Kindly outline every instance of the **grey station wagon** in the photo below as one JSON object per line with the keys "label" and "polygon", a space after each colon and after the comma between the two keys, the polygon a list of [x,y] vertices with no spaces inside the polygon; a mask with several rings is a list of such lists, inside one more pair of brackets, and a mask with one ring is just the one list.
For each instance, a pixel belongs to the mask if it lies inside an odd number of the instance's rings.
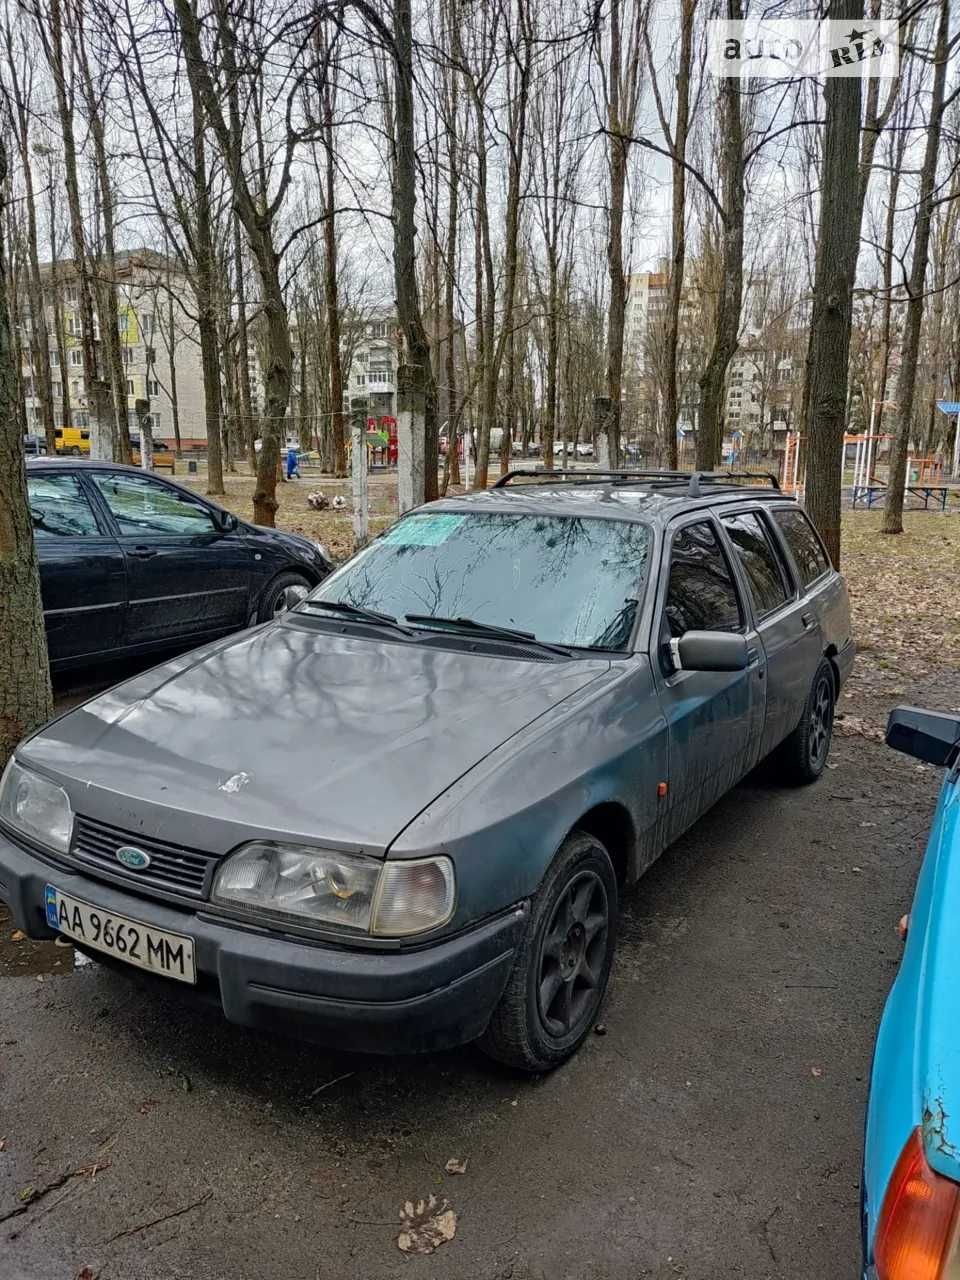
{"label": "grey station wagon", "polygon": [[284,616],[141,673],[53,722],[19,746],[0,786],[0,892],[20,928],[36,939],[62,933],[99,958],[209,999],[232,1021],[365,1051],[429,1050],[478,1039],[490,1055],[527,1071],[549,1070],[574,1052],[596,1020],[613,961],[619,897],[669,844],[765,756],[777,749],[784,780],[812,782],[825,767],[838,691],[853,662],[847,592],[803,510],[763,476],[622,471],[509,473],[491,491],[429,503],[401,519]]}

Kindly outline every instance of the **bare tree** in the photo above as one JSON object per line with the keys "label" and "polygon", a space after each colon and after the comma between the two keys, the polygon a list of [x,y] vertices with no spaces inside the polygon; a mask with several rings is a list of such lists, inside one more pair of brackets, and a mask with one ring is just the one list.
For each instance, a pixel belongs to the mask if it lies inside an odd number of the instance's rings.
{"label": "bare tree", "polygon": [[[744,176],[745,171],[744,132],[739,77],[728,76],[720,79],[718,94],[719,99],[721,204],[721,271],[711,351],[699,381],[700,407],[696,447],[697,468],[709,470],[717,466],[721,459],[723,422],[722,418],[724,382],[728,365],[738,346],[743,285],[743,254],[745,203]],[[743,15],[741,0],[727,0],[727,18],[738,21]]]}
{"label": "bare tree", "polygon": [[695,21],[698,0],[680,0],[680,36],[675,77],[675,120],[671,123],[659,84],[647,23],[643,32],[652,91],[662,131],[671,160],[671,264],[669,300],[664,323],[664,349],[663,416],[668,448],[667,466],[672,469],[677,469],[677,427],[679,418],[678,387],[678,357],[681,303],[683,295],[686,248],[686,161],[690,114],[690,103]]}
{"label": "bare tree", "polygon": [[605,428],[610,466],[616,466],[619,460],[626,293],[623,229],[629,158],[641,96],[643,61],[643,35],[647,20],[646,6],[639,0],[611,0],[608,18],[605,49],[598,46],[596,51],[602,84],[607,147],[609,195],[607,257],[610,293],[608,307],[606,389],[609,405]]}
{"label": "bare tree", "polygon": [[938,160],[944,111],[960,94],[960,86],[946,95],[947,63],[958,37],[950,35],[951,0],[939,0],[937,29],[933,58],[933,79],[926,133],[925,153],[920,174],[916,224],[910,274],[907,283],[907,301],[898,392],[898,421],[889,474],[883,529],[885,534],[897,534],[903,531],[902,517],[908,452],[912,427],[921,329],[924,312],[924,290],[928,264],[931,226],[934,209]]}
{"label": "bare tree", "polygon": [[[859,246],[860,215],[858,178],[861,101],[861,80],[857,77],[827,77],[824,90],[825,114],[819,227],[806,373],[808,387],[806,489],[806,505],[835,564],[840,560],[840,462],[846,403],[853,289]],[[854,23],[863,18],[863,0],[834,0],[829,16]]]}
{"label": "bare tree", "polygon": [[[52,702],[36,548],[26,485],[21,418],[18,408],[17,366],[5,293],[0,289],[0,766],[5,764],[19,740],[52,715]],[[7,134],[9,123],[0,120],[0,190],[7,194]],[[0,218],[0,277],[7,276],[2,227],[4,219]]]}

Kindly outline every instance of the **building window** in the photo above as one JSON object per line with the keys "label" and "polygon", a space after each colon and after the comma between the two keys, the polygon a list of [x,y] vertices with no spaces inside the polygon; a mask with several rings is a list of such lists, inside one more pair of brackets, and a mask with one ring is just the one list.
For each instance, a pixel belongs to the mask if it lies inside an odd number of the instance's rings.
{"label": "building window", "polygon": [[73,348],[70,352],[70,362],[71,367],[82,367],[83,361],[82,351],[78,348]]}
{"label": "building window", "polygon": [[387,331],[387,325],[385,321],[374,322],[369,325],[369,333],[371,337],[380,338],[386,337]]}
{"label": "building window", "polygon": [[127,396],[134,396],[135,392],[134,387],[134,383],[133,379],[127,379],[126,382]]}
{"label": "building window", "polygon": [[51,384],[51,394],[55,397],[60,397],[62,394],[62,384],[58,381],[53,381]]}
{"label": "building window", "polygon": [[32,398],[34,394],[33,383],[32,379],[27,378],[23,380],[23,394],[25,398]]}
{"label": "building window", "polygon": [[70,304],[76,304],[78,301],[78,289],[75,287],[67,287],[64,292],[64,300]]}
{"label": "building window", "polygon": [[366,385],[366,374],[362,373],[355,374],[355,386],[361,387]]}
{"label": "building window", "polygon": [[141,313],[140,318],[140,325],[142,333],[146,336],[151,335],[153,328],[153,313]]}
{"label": "building window", "polygon": [[49,353],[49,360],[51,367],[59,367],[60,360],[58,351],[54,350]]}
{"label": "building window", "polygon": [[160,385],[158,380],[150,379],[147,383],[147,389],[149,397],[157,397],[160,393]]}
{"label": "building window", "polygon": [[129,347],[122,347],[122,359],[124,364],[127,365],[134,363],[135,353],[133,348]]}

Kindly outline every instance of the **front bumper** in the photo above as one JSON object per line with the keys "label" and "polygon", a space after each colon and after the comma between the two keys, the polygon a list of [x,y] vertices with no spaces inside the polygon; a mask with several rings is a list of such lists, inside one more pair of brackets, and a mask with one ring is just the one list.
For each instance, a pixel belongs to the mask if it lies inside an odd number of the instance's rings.
{"label": "front bumper", "polygon": [[228,1021],[245,1026],[284,1033],[347,1050],[384,1053],[432,1051],[472,1041],[483,1032],[505,987],[529,912],[525,903],[456,936],[423,947],[381,951],[334,947],[223,919],[198,909],[180,909],[132,894],[46,860],[0,834],[0,898],[8,904],[17,926],[34,939],[55,937],[44,916],[44,887],[47,883],[110,912],[193,938],[198,976],[196,987],[149,975],[93,950],[89,954],[143,981],[161,984],[165,992],[217,1003]]}

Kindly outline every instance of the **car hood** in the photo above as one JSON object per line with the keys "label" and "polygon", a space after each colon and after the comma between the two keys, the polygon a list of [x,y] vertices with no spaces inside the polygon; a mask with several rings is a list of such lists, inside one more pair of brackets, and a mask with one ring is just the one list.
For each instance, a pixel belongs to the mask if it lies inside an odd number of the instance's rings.
{"label": "car hood", "polygon": [[604,672],[610,664],[602,658],[554,662],[347,634],[290,619],[239,635],[169,662],[106,692],[49,725],[18,750],[18,758],[56,777],[69,793],[75,812],[129,831],[221,854],[253,836],[299,839],[382,855],[395,836],[432,800],[508,738]]}

